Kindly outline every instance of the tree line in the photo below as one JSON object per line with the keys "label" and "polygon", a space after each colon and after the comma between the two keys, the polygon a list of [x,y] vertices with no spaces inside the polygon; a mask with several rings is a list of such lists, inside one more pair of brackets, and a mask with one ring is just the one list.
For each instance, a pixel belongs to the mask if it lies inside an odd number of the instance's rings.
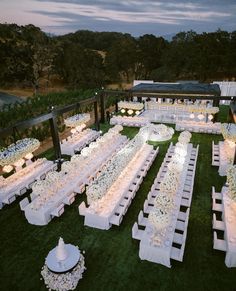
{"label": "tree line", "polygon": [[55,77],[63,82],[65,86],[71,89],[100,88],[112,83],[132,82],[133,79],[151,79],[157,81],[175,81],[179,79],[209,81],[216,79],[233,79],[236,75],[236,31],[230,32],[218,30],[215,32],[199,34],[193,31],[181,32],[177,34],[169,41],[151,34],[146,34],[137,38],[127,34],[115,32],[95,32],[83,30],[61,36],[48,35],[33,25],[19,26],[15,24],[0,24],[0,86],[16,85],[21,86],[33,86],[36,94],[42,80],[45,86],[51,86],[51,82]]}

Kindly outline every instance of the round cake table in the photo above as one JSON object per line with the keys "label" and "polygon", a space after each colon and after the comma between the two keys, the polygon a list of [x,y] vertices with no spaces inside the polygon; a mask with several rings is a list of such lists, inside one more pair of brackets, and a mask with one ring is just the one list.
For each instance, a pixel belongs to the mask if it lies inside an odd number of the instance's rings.
{"label": "round cake table", "polygon": [[56,251],[57,247],[51,250],[46,258],[46,264],[49,270],[56,273],[63,273],[68,272],[74,268],[77,264],[79,262],[80,258],[81,255],[79,250],[76,246],[69,244],[65,244],[65,248],[67,252],[68,255],[66,259],[61,261],[58,261],[57,257],[56,259]]}

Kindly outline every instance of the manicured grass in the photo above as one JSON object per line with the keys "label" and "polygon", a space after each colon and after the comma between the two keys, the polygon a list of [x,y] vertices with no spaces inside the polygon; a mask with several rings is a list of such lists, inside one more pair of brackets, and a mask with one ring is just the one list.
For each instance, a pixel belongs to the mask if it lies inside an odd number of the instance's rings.
{"label": "manicured grass", "polygon": [[[46,226],[35,226],[28,223],[18,205],[19,200],[11,205],[3,208],[0,212],[1,238],[0,250],[1,290],[45,290],[44,282],[40,280],[40,272],[47,254],[57,243],[59,236],[63,237],[66,243],[71,243],[79,246],[81,250],[86,250],[85,257],[87,269],[76,290],[92,291],[97,290],[115,291],[120,290],[161,290],[165,291],[174,290],[211,290],[231,291],[235,290],[236,276],[236,269],[227,269],[224,263],[225,253],[213,250],[212,244],[213,240],[211,201],[211,185],[215,186],[219,192],[226,179],[219,176],[216,167],[211,167],[211,143],[213,139],[217,143],[223,136],[202,134],[192,134],[191,143],[200,145],[194,188],[193,198],[191,206],[187,238],[183,263],[173,261],[171,269],[146,261],[141,261],[138,256],[139,242],[131,238],[131,228],[137,217],[160,166],[170,142],[155,143],[155,146],[159,145],[159,153],[134,199],[120,227],[113,226],[110,230],[104,231],[83,226],[84,218],[78,215],[78,205],[85,199],[85,195],[78,195],[74,204],[65,208],[65,213],[59,218],[54,219]],[[134,128],[125,128],[123,133],[132,138],[138,130]],[[172,140],[175,144],[179,133],[175,133]],[[103,131],[107,130],[110,126],[104,126]]]}

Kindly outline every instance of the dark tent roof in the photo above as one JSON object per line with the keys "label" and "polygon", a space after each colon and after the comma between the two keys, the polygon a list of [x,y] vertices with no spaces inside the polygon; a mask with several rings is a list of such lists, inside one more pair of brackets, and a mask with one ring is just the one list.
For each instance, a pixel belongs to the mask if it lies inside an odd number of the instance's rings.
{"label": "dark tent roof", "polygon": [[181,94],[188,94],[211,95],[220,96],[221,93],[220,88],[218,84],[214,84],[192,83],[145,83],[141,83],[131,88],[132,93],[133,92],[139,92],[160,93]]}

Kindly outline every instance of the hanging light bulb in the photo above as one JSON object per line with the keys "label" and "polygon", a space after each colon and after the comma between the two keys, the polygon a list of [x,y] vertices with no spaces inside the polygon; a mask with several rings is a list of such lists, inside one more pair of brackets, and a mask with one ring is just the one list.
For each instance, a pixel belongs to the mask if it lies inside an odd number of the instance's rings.
{"label": "hanging light bulb", "polygon": [[13,169],[14,168],[10,165],[5,165],[7,166],[4,166],[2,170],[4,171],[2,172],[8,173],[12,171]]}
{"label": "hanging light bulb", "polygon": [[121,109],[121,113],[124,114],[125,113],[125,109]]}
{"label": "hanging light bulb", "polygon": [[209,120],[211,121],[214,117],[211,113],[208,117]]}
{"label": "hanging light bulb", "polygon": [[135,113],[137,115],[141,114],[139,113],[141,112],[137,110]]}
{"label": "hanging light bulb", "polygon": [[189,117],[192,119],[196,118],[195,117],[195,116],[192,112]]}
{"label": "hanging light bulb", "polygon": [[29,153],[25,155],[25,159],[30,160],[33,158],[33,154],[31,153]]}
{"label": "hanging light bulb", "polygon": [[133,110],[129,109],[131,110],[128,110],[128,114],[131,115],[133,114]]}
{"label": "hanging light bulb", "polygon": [[204,119],[204,115],[202,113],[197,116],[199,120],[200,120]]}

